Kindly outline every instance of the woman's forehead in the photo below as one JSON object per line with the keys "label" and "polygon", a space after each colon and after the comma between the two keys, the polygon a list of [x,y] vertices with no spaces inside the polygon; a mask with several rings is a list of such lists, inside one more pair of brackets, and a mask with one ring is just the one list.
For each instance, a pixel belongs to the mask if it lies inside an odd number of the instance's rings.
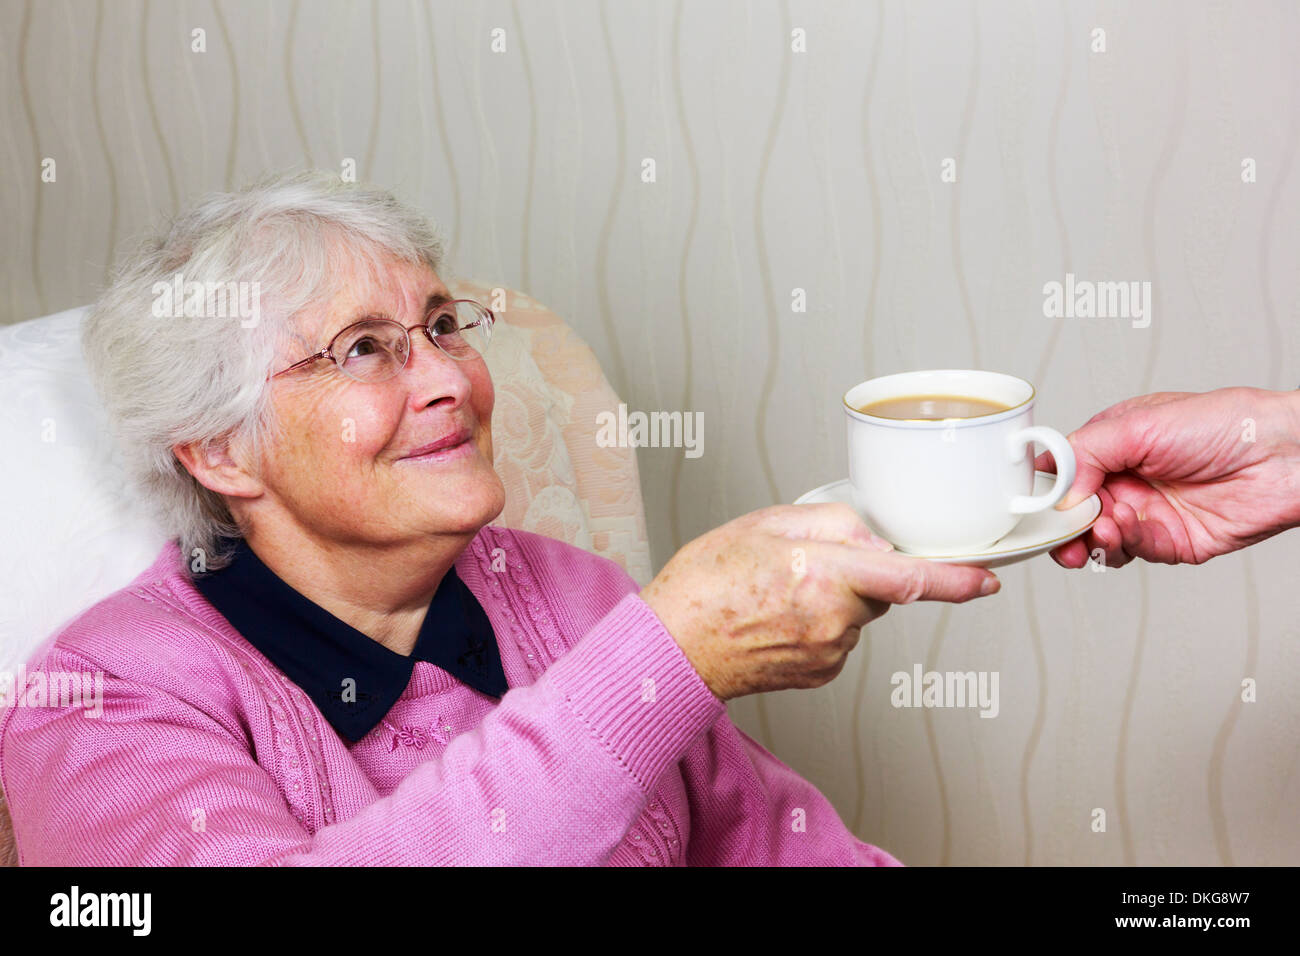
{"label": "woman's forehead", "polygon": [[413,326],[436,302],[452,298],[450,291],[432,269],[423,264],[417,265],[387,257],[382,259],[372,269],[364,256],[349,260],[334,282],[331,294],[298,314],[295,324],[297,334],[309,340],[323,340],[350,324],[372,314],[380,314]]}

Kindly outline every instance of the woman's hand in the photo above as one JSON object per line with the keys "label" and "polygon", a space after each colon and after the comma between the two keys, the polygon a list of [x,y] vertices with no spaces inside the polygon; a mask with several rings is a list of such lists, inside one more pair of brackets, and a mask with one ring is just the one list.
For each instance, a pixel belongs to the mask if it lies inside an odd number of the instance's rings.
{"label": "woman's hand", "polygon": [[[1136,557],[1152,562],[1199,564],[1213,557],[1243,548],[1300,523],[1300,393],[1234,386],[1205,393],[1165,392],[1134,397],[1103,410],[1067,437],[1076,455],[1077,476],[1069,494],[1057,507],[1064,510],[1096,492],[1102,503],[1102,514],[1086,534],[1051,551],[1062,567],[1079,568],[1099,549],[1107,567],[1119,567]],[[1043,453],[1035,463],[1040,469],[1056,470],[1050,453]]]}
{"label": "woman's hand", "polygon": [[993,573],[979,568],[943,564],[893,553],[892,546],[872,534],[854,510],[846,504],[778,505],[746,514],[697,538],[680,549],[640,595],[655,612],[714,694],[724,700],[764,691],[821,686],[837,676],[857,642],[860,627],[886,613],[890,605],[922,600],[965,601],[997,590],[1001,584]]}

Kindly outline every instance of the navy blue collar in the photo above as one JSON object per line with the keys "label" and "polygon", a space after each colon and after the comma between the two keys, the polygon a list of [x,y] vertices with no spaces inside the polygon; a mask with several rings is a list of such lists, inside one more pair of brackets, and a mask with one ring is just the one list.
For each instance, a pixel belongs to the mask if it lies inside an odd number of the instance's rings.
{"label": "navy blue collar", "polygon": [[451,567],[430,603],[414,649],[410,657],[396,653],[342,621],[301,594],[272,572],[241,539],[230,566],[195,578],[194,585],[233,627],[307,694],[338,733],[351,744],[361,739],[386,715],[408,685],[417,661],[431,662],[487,696],[501,698],[508,688],[490,621],[480,603]]}

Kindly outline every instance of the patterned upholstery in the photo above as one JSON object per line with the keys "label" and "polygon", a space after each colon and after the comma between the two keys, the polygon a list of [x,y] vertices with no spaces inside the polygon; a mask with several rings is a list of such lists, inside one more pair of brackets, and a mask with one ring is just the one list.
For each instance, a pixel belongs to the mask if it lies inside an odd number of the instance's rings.
{"label": "patterned upholstery", "polygon": [[[12,509],[6,535],[13,546],[0,555],[0,670],[17,671],[40,642],[86,608],[121,587],[152,562],[165,538],[125,485],[96,397],[84,374],[78,336],[84,308],[79,308],[0,329],[0,444],[12,453],[12,466],[0,472],[0,495],[24,507]],[[452,294],[481,301],[499,315],[488,359],[496,392],[493,431],[496,467],[506,487],[507,506],[495,523],[561,539],[614,560],[643,585],[653,576],[634,449],[596,446],[595,415],[620,403],[589,348],[560,317],[524,294],[476,280],[449,281]],[[17,863],[7,811],[0,794],[0,866]]]}

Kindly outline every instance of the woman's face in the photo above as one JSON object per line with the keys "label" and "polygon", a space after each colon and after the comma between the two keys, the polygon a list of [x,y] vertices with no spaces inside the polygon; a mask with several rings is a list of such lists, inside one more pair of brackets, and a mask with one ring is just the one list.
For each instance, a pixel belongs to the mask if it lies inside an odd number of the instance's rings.
{"label": "woman's face", "polygon": [[[417,329],[410,331],[411,348],[406,365],[395,377],[383,383],[362,383],[346,377],[331,359],[322,359],[272,379],[272,399],[282,425],[281,435],[266,452],[261,476],[264,487],[284,512],[315,538],[355,544],[403,543],[426,535],[473,533],[502,512],[505,489],[492,467],[491,415],[494,403],[493,383],[483,359],[453,360]],[[299,314],[296,330],[306,348],[284,356],[279,371],[328,343],[338,331],[365,315],[381,314],[410,328],[424,320],[430,295],[450,293],[432,270],[389,258],[379,276],[372,276],[358,258],[332,301]],[[465,438],[460,444],[420,458],[409,457],[418,449],[450,436]]]}

